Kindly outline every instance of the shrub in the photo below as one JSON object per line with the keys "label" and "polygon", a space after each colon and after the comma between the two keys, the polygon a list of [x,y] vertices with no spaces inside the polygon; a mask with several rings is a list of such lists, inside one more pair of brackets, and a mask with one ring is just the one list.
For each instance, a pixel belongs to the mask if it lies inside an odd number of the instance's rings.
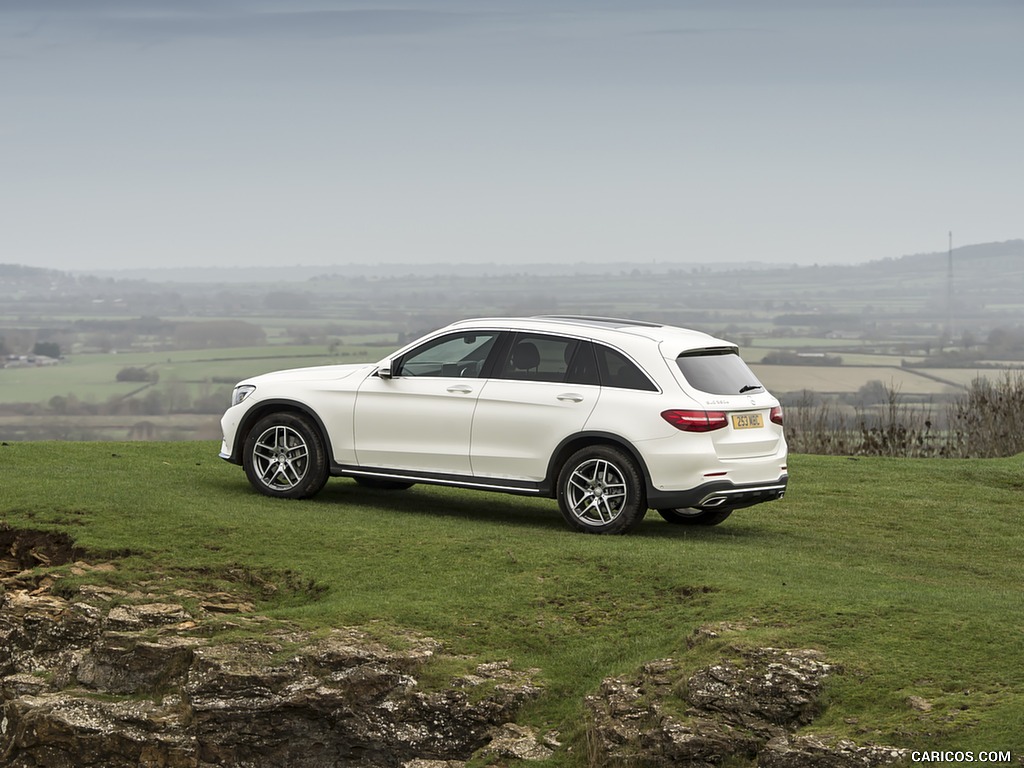
{"label": "shrub", "polygon": [[944,412],[934,413],[930,407],[912,407],[905,403],[897,388],[886,385],[872,387],[873,401],[884,395],[884,401],[876,405],[860,405],[853,409],[811,397],[808,392],[797,402],[789,404],[786,411],[786,437],[792,452],[831,455],[864,455],[912,458],[931,457],[967,458],[1005,457],[1024,452],[1024,372],[1007,373],[996,382],[986,378],[975,379],[965,393],[951,402]]}
{"label": "shrub", "polygon": [[1024,372],[1019,371],[1007,372],[995,381],[985,378],[974,379],[966,394],[958,398],[951,407],[951,428],[958,443],[962,443],[963,455],[973,457],[995,457],[1015,455],[1024,451]]}
{"label": "shrub", "polygon": [[36,342],[33,347],[33,355],[58,359],[61,357],[61,349],[59,344],[55,342]]}
{"label": "shrub", "polygon": [[117,374],[115,379],[119,382],[136,382],[155,383],[159,378],[158,373],[150,371],[142,367],[124,367]]}

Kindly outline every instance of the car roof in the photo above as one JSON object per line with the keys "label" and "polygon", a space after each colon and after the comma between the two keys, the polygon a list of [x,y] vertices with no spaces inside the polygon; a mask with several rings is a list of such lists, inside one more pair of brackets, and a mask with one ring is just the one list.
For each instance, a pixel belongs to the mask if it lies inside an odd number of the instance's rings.
{"label": "car roof", "polygon": [[627,344],[630,338],[640,338],[659,344],[666,357],[674,357],[687,351],[709,348],[736,348],[735,344],[712,336],[703,332],[679,327],[638,320],[580,315],[540,315],[529,317],[495,317],[467,319],[452,324],[449,328],[497,327],[514,330],[562,333],[577,336],[582,336],[614,345]]}

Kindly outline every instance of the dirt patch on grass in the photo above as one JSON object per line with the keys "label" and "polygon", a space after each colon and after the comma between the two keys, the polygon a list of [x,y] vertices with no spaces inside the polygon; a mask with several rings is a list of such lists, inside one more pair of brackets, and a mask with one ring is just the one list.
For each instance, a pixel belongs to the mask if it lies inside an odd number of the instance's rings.
{"label": "dirt patch on grass", "polygon": [[65,533],[28,529],[14,529],[7,526],[0,526],[0,577],[10,576],[40,566],[60,566],[82,559],[85,555],[85,551],[75,545],[72,539]]}
{"label": "dirt patch on grass", "polygon": [[[246,606],[245,612],[251,612],[257,604],[302,604],[319,600],[327,590],[325,586],[297,572],[256,569],[234,564],[214,568],[178,569],[171,566],[154,567],[141,578],[131,578],[131,567],[123,571],[118,561],[136,554],[129,551],[99,553],[81,548],[67,533],[27,528],[14,528],[0,524],[0,590],[15,584],[22,588],[45,588],[59,595],[64,592],[64,576],[83,577],[97,587],[108,588],[124,595],[144,596],[148,599],[171,595],[189,595],[204,604],[219,601],[230,606]],[[76,580],[66,588],[74,592],[80,589]],[[91,578],[85,575],[91,572],[96,575]],[[30,573],[38,568],[47,570]]]}

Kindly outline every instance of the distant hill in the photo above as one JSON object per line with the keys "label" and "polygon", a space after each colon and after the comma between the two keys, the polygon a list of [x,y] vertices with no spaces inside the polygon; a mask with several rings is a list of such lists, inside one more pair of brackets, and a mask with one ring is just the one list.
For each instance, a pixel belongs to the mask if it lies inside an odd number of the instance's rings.
{"label": "distant hill", "polygon": [[[652,261],[598,263],[582,261],[571,263],[432,263],[301,265],[278,267],[228,268],[147,267],[116,270],[75,270],[64,272],[12,264],[0,264],[0,283],[80,282],[84,278],[121,281],[160,283],[255,284],[263,283],[304,282],[324,277],[396,278],[406,276],[431,276],[451,274],[467,277],[514,275],[630,274],[729,273],[781,271],[802,283],[801,275],[820,275],[824,271],[859,275],[879,279],[887,275],[934,274],[948,275],[948,252],[942,251],[884,258],[851,265],[801,265],[753,260],[717,263]],[[953,248],[954,274],[973,279],[989,277],[997,281],[1011,275],[1024,274],[1024,238],[1002,242],[970,245]]]}
{"label": "distant hill", "polygon": [[[1002,242],[970,245],[954,248],[952,252],[954,277],[978,270],[988,270],[997,279],[1004,269],[1010,272],[1024,272],[1024,238]],[[939,265],[945,274],[947,270],[949,251],[923,253],[868,262],[862,266],[866,269],[875,269],[881,272],[911,272],[924,270],[933,271]]]}
{"label": "distant hill", "polygon": [[599,263],[582,261],[573,263],[456,263],[452,262],[351,264],[315,265],[297,265],[285,267],[252,267],[243,269],[215,267],[197,268],[142,268],[126,270],[94,270],[87,273],[105,278],[139,280],[159,282],[258,283],[302,282],[324,277],[356,277],[385,279],[412,276],[456,275],[473,278],[508,275],[536,275],[541,276],[583,274],[619,274],[637,271],[654,274],[681,270],[711,272],[759,271],[778,268],[778,264],[751,261],[722,263],[626,262]]}

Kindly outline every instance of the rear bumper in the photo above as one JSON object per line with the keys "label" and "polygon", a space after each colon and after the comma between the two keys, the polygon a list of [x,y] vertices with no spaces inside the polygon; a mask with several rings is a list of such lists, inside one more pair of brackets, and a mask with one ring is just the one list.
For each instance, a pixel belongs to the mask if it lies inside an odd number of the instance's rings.
{"label": "rear bumper", "polygon": [[653,509],[693,508],[698,509],[736,509],[782,498],[788,485],[788,474],[782,474],[776,482],[737,485],[728,481],[715,481],[684,491],[662,491],[648,488],[648,506]]}

